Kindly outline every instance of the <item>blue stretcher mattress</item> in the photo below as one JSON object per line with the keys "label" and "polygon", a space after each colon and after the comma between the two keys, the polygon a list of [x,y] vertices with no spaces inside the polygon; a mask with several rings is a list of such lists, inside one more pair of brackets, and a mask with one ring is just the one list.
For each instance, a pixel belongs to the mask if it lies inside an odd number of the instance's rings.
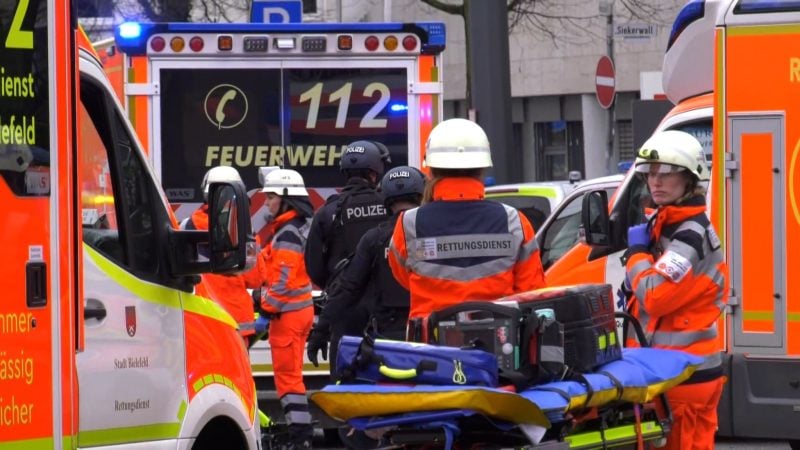
{"label": "blue stretcher mattress", "polygon": [[[566,412],[586,407],[601,406],[618,400],[634,403],[645,403],[687,379],[704,360],[700,357],[674,350],[647,348],[625,348],[621,360],[605,364],[592,373],[583,375],[593,391],[590,397],[586,384],[576,381],[558,381],[535,386],[519,393],[501,388],[455,385],[348,384],[330,385],[311,395],[311,400],[331,417],[367,428],[425,421],[430,419],[431,415],[442,414],[451,418],[476,414],[515,424],[549,427],[551,422],[560,421]],[[351,420],[366,417],[370,420]]]}

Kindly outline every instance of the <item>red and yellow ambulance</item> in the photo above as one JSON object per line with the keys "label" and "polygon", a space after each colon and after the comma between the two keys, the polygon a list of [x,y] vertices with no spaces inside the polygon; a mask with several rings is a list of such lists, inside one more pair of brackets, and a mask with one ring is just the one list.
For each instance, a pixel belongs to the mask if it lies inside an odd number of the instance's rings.
{"label": "red and yellow ambulance", "polygon": [[[76,22],[69,0],[12,0],[0,8],[0,204],[4,205],[0,220],[4,256],[1,261],[3,299],[0,303],[0,449],[146,448],[209,449],[221,448],[261,449],[260,431],[256,416],[256,395],[245,348],[238,337],[233,319],[213,302],[190,294],[199,273],[241,270],[247,266],[252,243],[248,241],[247,201],[244,186],[234,181],[214,184],[211,195],[211,221],[215,234],[177,231],[174,215],[88,41],[73,26]],[[198,244],[212,249],[207,260],[197,257]]]}
{"label": "red and yellow ambulance", "polygon": [[[662,124],[662,128],[679,129],[690,127],[710,151],[712,174],[708,194],[711,221],[718,231],[730,270],[730,291],[727,297],[727,310],[720,319],[728,381],[719,409],[719,435],[788,440],[794,449],[800,447],[800,429],[796,426],[800,400],[800,282],[795,275],[800,272],[800,260],[795,255],[800,249],[800,177],[797,166],[800,153],[800,54],[795,43],[800,44],[800,1],[721,0],[688,2],[676,20],[663,74],[686,78],[687,74],[708,78],[708,82],[686,81],[695,88],[710,87],[710,92],[691,92],[685,83],[668,79],[664,87],[680,87],[679,103]],[[630,225],[641,222],[642,204],[648,197],[644,180],[631,174],[611,200],[608,246],[574,248],[572,258],[584,258],[587,277],[619,284],[621,279],[611,277],[600,268],[618,264],[618,253],[625,248],[625,232]],[[557,264],[551,267],[547,280],[559,283],[570,282],[572,274],[564,272]],[[713,70],[708,73],[697,72],[698,60],[713,54]],[[683,46],[681,33],[694,37],[708,36]],[[713,128],[703,131],[710,117],[713,121]],[[708,30],[696,30],[692,27],[712,27]],[[568,259],[562,264],[576,264]],[[681,115],[692,120],[676,119]]]}

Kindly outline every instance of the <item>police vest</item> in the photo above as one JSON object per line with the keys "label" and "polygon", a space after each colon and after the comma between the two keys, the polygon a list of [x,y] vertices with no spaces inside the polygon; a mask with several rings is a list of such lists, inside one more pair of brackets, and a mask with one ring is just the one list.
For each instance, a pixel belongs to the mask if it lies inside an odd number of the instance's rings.
{"label": "police vest", "polygon": [[381,223],[378,227],[378,238],[375,244],[375,253],[373,261],[373,273],[375,274],[378,287],[375,299],[375,305],[371,305],[371,313],[375,314],[388,309],[404,309],[407,316],[410,303],[410,295],[408,291],[397,282],[388,263],[389,244],[393,233],[395,222],[394,220]]}
{"label": "police vest", "polygon": [[329,273],[333,273],[338,262],[354,253],[360,238],[369,230],[377,226],[386,219],[386,212],[381,195],[374,190],[365,188],[344,193],[336,199],[337,207],[328,236],[325,256]]}

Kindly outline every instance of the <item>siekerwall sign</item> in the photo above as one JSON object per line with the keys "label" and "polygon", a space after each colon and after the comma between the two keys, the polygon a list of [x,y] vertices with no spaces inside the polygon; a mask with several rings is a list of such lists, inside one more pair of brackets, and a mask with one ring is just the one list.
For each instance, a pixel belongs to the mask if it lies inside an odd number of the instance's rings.
{"label": "siekerwall sign", "polygon": [[614,25],[614,38],[633,39],[649,39],[655,36],[659,28],[655,24],[647,23],[628,22],[626,23],[618,23]]}

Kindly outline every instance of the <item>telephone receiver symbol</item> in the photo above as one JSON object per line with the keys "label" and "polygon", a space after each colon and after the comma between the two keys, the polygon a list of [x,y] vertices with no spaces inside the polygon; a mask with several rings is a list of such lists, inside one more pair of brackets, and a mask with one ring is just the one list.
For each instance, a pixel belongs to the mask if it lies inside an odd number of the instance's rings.
{"label": "telephone receiver symbol", "polygon": [[222,128],[222,124],[226,116],[224,112],[224,109],[227,102],[234,99],[236,97],[237,93],[235,89],[229,89],[221,98],[217,106],[215,113],[215,118],[218,124],[218,128]]}

